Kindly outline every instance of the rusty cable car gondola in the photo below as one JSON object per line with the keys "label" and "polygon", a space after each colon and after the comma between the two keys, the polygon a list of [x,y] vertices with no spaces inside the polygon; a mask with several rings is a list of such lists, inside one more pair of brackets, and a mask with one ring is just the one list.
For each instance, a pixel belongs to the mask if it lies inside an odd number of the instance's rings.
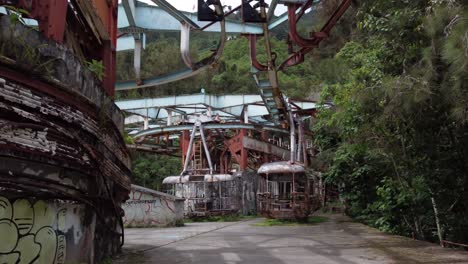
{"label": "rusty cable car gondola", "polygon": [[263,164],[257,171],[259,177],[257,197],[258,210],[263,215],[270,218],[281,219],[306,219],[309,215],[311,211],[311,207],[310,194],[311,190],[309,181],[304,164],[295,160],[304,161],[308,160],[303,152],[303,135],[302,126],[299,124],[299,139],[297,151],[296,152],[295,125],[293,115],[289,106],[290,130],[290,160]]}
{"label": "rusty cable car gondola", "polygon": [[[237,213],[239,209],[238,197],[235,196],[238,192],[239,178],[229,174],[215,174],[202,122],[200,119],[196,119],[191,134],[190,141],[182,173],[178,176],[172,176],[166,177],[163,181],[164,184],[169,186],[169,193],[186,199],[184,209],[186,216],[190,217],[201,216],[220,215],[233,213]],[[194,155],[197,151],[194,146],[197,130],[199,132],[206,159],[209,169],[198,168],[195,163],[189,168],[193,157],[202,155]],[[201,162],[197,165],[201,166]],[[206,174],[207,170],[210,173]]]}

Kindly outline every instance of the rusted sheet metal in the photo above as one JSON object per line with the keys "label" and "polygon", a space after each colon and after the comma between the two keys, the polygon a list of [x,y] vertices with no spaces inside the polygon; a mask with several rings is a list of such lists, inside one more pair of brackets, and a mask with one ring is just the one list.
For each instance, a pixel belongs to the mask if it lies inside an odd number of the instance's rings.
{"label": "rusted sheet metal", "polygon": [[67,0],[18,0],[14,1],[10,0],[0,0],[0,4],[14,5],[15,6],[24,9],[28,12],[28,16],[37,20],[38,22],[39,30],[45,36],[54,40],[62,44],[65,30],[65,23],[67,12]]}
{"label": "rusted sheet metal", "polygon": [[281,173],[303,173],[305,172],[305,168],[301,165],[296,163],[291,165],[289,161],[281,161],[279,162],[275,162],[263,164],[258,170],[258,174],[262,174]]}
{"label": "rusted sheet metal", "polygon": [[281,148],[273,144],[259,140],[248,137],[244,137],[243,140],[243,144],[244,148],[264,153],[269,154],[288,160],[290,159],[290,151],[286,149]]}

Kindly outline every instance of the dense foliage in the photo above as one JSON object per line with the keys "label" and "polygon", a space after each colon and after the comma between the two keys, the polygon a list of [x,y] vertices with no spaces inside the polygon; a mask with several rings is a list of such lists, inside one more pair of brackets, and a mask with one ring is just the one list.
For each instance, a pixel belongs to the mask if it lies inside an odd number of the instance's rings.
{"label": "dense foliage", "polygon": [[336,65],[343,65],[343,78],[324,82],[323,98],[333,101],[336,106],[332,109],[324,109],[315,128],[317,135],[316,142],[321,149],[320,159],[329,165],[324,175],[328,182],[339,185],[350,215],[383,230],[434,241],[443,239],[460,242],[468,241],[468,118],[468,9],[461,1],[395,1],[362,1],[357,16],[358,24],[353,37],[337,54],[334,59]]}
{"label": "dense foliage", "polygon": [[133,181],[136,184],[152,189],[159,191],[163,191],[162,181],[166,176],[175,175],[179,175],[181,170],[181,161],[179,157],[175,157],[163,155],[158,155],[142,153],[133,153],[133,157],[132,170],[134,176]]}
{"label": "dense foliage", "polygon": [[[386,231],[432,241],[443,239],[459,242],[468,242],[468,77],[468,10],[464,0],[361,0],[334,31],[332,37],[301,64],[280,74],[281,89],[290,97],[310,97],[320,90],[323,100],[334,102],[334,107],[322,110],[314,127],[317,147],[320,152],[317,163],[328,183],[338,186],[349,214],[357,219]],[[199,92],[202,87],[209,93],[221,94],[234,93],[258,93],[250,73],[247,40],[239,37],[228,41],[221,61],[213,68],[196,77],[156,88],[122,93],[117,96],[125,98]],[[158,40],[147,45],[143,62],[143,73],[145,77],[169,72],[183,67],[178,48],[178,36],[166,33],[152,37]],[[171,161],[170,170],[162,161],[169,158],[145,156],[144,161],[135,160],[134,172],[138,181],[154,188],[160,188],[153,178],[179,173],[180,162]],[[131,79],[133,53],[120,53],[118,64],[118,78]],[[272,41],[279,58],[284,58],[287,53],[284,28],[279,28]],[[205,50],[215,45],[216,35],[194,37],[193,50]],[[326,1],[318,20],[308,26],[320,22],[338,1]],[[262,59],[262,47],[258,47]]]}

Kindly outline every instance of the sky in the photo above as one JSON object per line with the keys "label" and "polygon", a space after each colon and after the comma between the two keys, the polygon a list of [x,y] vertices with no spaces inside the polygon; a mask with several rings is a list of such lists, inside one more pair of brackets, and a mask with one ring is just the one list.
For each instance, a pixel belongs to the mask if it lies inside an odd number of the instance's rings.
{"label": "sky", "polygon": [[[167,1],[179,10],[191,12],[196,12],[197,8],[197,0],[167,0]],[[224,5],[235,7],[239,6],[241,4],[241,0],[221,0],[221,3]],[[287,8],[283,5],[278,5],[275,11],[275,15],[279,15],[285,12]],[[138,0],[149,4],[153,4],[154,3],[150,0]],[[268,0],[265,2],[270,3],[271,1],[272,0]]]}

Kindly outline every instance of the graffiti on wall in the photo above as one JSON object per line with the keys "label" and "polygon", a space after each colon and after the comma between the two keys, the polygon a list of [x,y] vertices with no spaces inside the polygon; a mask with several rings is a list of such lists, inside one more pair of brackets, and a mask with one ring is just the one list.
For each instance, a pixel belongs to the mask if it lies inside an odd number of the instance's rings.
{"label": "graffiti on wall", "polygon": [[[66,233],[71,228],[67,215],[68,207],[61,207],[39,200],[32,202],[27,199],[17,199],[13,201],[1,196],[0,197],[0,232],[1,236],[0,251],[0,264],[27,264],[31,263],[46,264],[60,264],[65,263],[67,246]],[[80,234],[79,229],[73,234]],[[78,229],[76,225],[73,225],[74,229]]]}
{"label": "graffiti on wall", "polygon": [[130,198],[123,206],[125,213],[124,222],[124,226],[135,227],[163,226],[174,225],[181,213],[177,213],[176,203],[178,202],[182,204],[184,201],[173,201],[163,196],[159,196],[156,194],[145,193],[141,191],[136,190],[132,187]]}

